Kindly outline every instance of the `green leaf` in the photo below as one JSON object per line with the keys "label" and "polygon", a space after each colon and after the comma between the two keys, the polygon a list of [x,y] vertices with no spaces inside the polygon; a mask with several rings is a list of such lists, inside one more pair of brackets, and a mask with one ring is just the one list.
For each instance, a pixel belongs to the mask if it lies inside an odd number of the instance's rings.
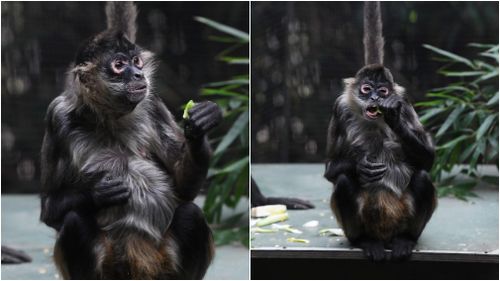
{"label": "green leaf", "polygon": [[463,163],[471,154],[475,149],[477,145],[477,143],[475,143],[471,145],[466,149],[462,153],[459,159],[459,161]]}
{"label": "green leaf", "polygon": [[244,42],[249,42],[249,34],[247,33],[234,28],[203,17],[195,17],[195,20],[227,34],[231,35],[238,38]]}
{"label": "green leaf", "polygon": [[480,77],[476,80],[475,79],[474,83],[477,83],[482,81],[485,81],[492,78],[500,76],[499,75],[499,71],[497,68],[496,70],[488,73],[486,73]]}
{"label": "green leaf", "polygon": [[222,169],[217,171],[214,173],[215,175],[227,173],[231,173],[238,170],[239,170],[246,166],[244,165],[248,165],[248,163],[249,157],[247,156],[232,163],[231,163]]}
{"label": "green leaf", "polygon": [[451,77],[464,77],[475,76],[479,76],[487,74],[485,71],[440,71],[440,73],[446,76]]}
{"label": "green leaf", "polygon": [[428,49],[445,57],[449,58],[454,61],[457,62],[463,63],[467,65],[472,68],[474,67],[471,61],[465,58],[455,54],[438,48],[430,45],[425,44],[422,46]]}
{"label": "green leaf", "polygon": [[245,128],[248,128],[249,116],[248,111],[244,111],[233,124],[231,128],[225,135],[221,141],[218,145],[214,153],[214,154],[218,154],[224,151],[240,134]]}
{"label": "green leaf", "polygon": [[439,130],[436,135],[438,137],[444,134],[447,129],[458,119],[458,117],[460,114],[465,108],[462,106],[455,108],[444,123]]}
{"label": "green leaf", "polygon": [[486,118],[478,129],[476,135],[476,140],[480,140],[489,128],[491,124],[497,117],[496,113],[495,115],[491,115]]}
{"label": "green leaf", "polygon": [[230,64],[249,64],[250,62],[248,58],[244,57],[235,57],[223,56],[219,58],[219,59],[226,62]]}
{"label": "green leaf", "polygon": [[493,97],[488,101],[486,105],[495,105],[493,104],[498,103],[499,97],[499,92],[497,91]]}
{"label": "green leaf", "polygon": [[474,43],[468,43],[470,44],[466,44],[469,46],[479,48],[492,48],[497,47],[498,49],[497,45],[491,44]]}
{"label": "green leaf", "polygon": [[221,89],[215,89],[203,88],[200,95],[205,96],[219,95],[224,96],[232,97],[237,98],[244,100],[248,100],[248,96],[233,91],[229,91]]}
{"label": "green leaf", "polygon": [[435,149],[437,150],[441,150],[449,148],[454,146],[466,139],[470,136],[462,135],[448,142],[441,146],[439,146]]}
{"label": "green leaf", "polygon": [[423,123],[425,123],[425,122],[438,114],[439,114],[447,110],[446,108],[442,107],[438,108],[436,108],[425,111],[425,114],[420,117],[420,121]]}
{"label": "green leaf", "polygon": [[217,82],[208,83],[203,86],[206,87],[218,87],[230,85],[236,86],[247,85],[249,84],[249,80],[247,79],[234,79],[230,80]]}

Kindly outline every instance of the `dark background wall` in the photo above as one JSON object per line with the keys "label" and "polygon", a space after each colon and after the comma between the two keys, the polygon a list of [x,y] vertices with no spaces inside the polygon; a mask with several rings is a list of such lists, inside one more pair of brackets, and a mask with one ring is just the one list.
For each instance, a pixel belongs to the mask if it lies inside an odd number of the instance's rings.
{"label": "dark background wall", "polygon": [[[318,162],[324,160],[326,135],[331,109],[335,99],[342,90],[341,79],[353,76],[363,64],[362,27],[363,2],[255,2],[251,4],[252,22],[251,43],[252,65],[252,150],[252,162]],[[432,60],[432,53],[421,45],[429,44],[470,58],[477,50],[466,46],[470,42],[498,44],[498,2],[382,2],[382,13],[384,28],[386,65],[392,70],[397,82],[406,88],[409,95],[413,101],[422,99],[427,90],[445,85],[448,81],[435,73],[442,64]]]}
{"label": "dark background wall", "polygon": [[[105,29],[104,2],[1,2],[2,21],[1,40],[2,44],[1,95],[2,121],[1,125],[2,141],[2,192],[33,192],[39,189],[39,153],[44,131],[44,124],[43,120],[47,106],[63,89],[65,73],[79,46],[83,40]],[[239,70],[234,66],[228,67],[225,63],[217,62],[214,58],[219,52],[225,49],[227,45],[210,41],[208,37],[217,33],[208,27],[193,20],[193,16],[203,16],[248,32],[248,2],[139,2],[138,35],[137,43],[155,53],[161,62],[156,81],[157,90],[173,113],[178,117],[181,113],[180,106],[189,99],[196,97],[202,85],[209,82],[225,80]]]}

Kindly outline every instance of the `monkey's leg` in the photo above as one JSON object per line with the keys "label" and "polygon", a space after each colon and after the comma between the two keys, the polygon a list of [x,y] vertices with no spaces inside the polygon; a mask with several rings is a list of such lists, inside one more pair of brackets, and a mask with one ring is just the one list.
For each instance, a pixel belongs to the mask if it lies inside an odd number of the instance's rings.
{"label": "monkey's leg", "polygon": [[91,219],[85,218],[73,211],[65,215],[63,224],[59,233],[55,248],[55,256],[56,262],[64,275],[70,275],[63,277],[73,279],[96,279],[95,272],[95,266],[96,262],[94,252],[93,253],[95,239],[97,235],[97,227]]}
{"label": "monkey's leg", "polygon": [[177,206],[171,226],[171,232],[178,244],[179,249],[178,251],[180,258],[180,273],[174,279],[202,279],[205,274],[208,267],[212,260],[214,253],[213,239],[211,231],[205,219],[201,209],[195,203],[190,202]]}
{"label": "monkey's leg", "polygon": [[397,236],[392,241],[392,258],[396,260],[404,260],[409,258],[426,224],[430,218],[436,206],[436,192],[431,180],[427,172],[423,170],[415,172],[408,187],[411,194],[414,200],[415,215],[409,223],[409,228],[407,232]]}
{"label": "monkey's leg", "polygon": [[360,193],[359,187],[355,181],[343,174],[338,176],[335,186],[335,190],[331,198],[331,206],[348,239],[352,245],[362,248],[364,253],[369,260],[380,261],[385,259],[385,254],[383,242],[368,238],[363,232],[363,228],[358,213],[360,208],[358,200]]}

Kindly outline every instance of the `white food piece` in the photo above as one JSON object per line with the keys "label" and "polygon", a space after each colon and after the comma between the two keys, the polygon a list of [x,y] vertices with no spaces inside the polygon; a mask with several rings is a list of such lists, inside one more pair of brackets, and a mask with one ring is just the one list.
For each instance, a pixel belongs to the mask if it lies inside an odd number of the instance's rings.
{"label": "white food piece", "polygon": [[267,205],[263,206],[255,207],[251,209],[251,216],[256,218],[265,217],[272,215],[285,213],[287,211],[287,207],[285,205],[277,204],[275,205]]}
{"label": "white food piece", "polygon": [[303,223],[303,227],[317,227],[319,224],[320,223],[316,220],[312,220],[308,222],[307,221],[304,225]]}

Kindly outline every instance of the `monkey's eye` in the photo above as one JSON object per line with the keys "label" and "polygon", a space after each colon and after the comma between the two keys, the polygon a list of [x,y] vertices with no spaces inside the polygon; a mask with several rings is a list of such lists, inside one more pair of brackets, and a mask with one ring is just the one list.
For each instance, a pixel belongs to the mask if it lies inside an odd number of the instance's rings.
{"label": "monkey's eye", "polygon": [[384,87],[380,87],[378,90],[378,91],[380,95],[385,97],[386,96],[387,96],[389,92],[388,88]]}
{"label": "monkey's eye", "polygon": [[127,63],[125,61],[118,59],[117,59],[113,61],[111,65],[112,70],[117,74],[119,74],[123,72]]}
{"label": "monkey's eye", "polygon": [[137,56],[136,56],[134,57],[133,58],[133,62],[136,67],[140,69],[143,67],[143,62],[141,58]]}
{"label": "monkey's eye", "polygon": [[371,92],[373,88],[368,84],[363,84],[361,87],[361,91],[363,94],[367,94]]}

